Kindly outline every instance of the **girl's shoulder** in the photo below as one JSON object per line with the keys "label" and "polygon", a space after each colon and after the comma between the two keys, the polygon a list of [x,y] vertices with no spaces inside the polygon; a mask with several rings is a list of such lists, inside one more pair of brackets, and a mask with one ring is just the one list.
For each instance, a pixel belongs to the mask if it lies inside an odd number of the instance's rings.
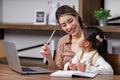
{"label": "girl's shoulder", "polygon": [[98,54],[100,53],[96,53],[93,58],[93,60],[97,61],[97,60],[101,61],[105,61],[105,59],[100,55]]}

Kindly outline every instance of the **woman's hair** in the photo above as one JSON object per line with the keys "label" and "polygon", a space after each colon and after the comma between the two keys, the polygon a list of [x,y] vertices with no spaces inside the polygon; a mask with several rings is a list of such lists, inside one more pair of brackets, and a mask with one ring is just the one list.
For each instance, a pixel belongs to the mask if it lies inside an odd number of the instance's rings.
{"label": "woman's hair", "polygon": [[81,18],[77,12],[77,11],[74,10],[74,9],[67,5],[62,5],[64,6],[59,7],[56,12],[56,19],[59,24],[59,18],[64,15],[68,15],[77,16],[78,14],[78,21],[82,30],[84,27],[84,25],[81,19]]}
{"label": "woman's hair", "polygon": [[104,58],[105,58],[105,54],[107,53],[107,41],[104,34],[102,30],[96,27],[85,27],[83,31],[83,32],[85,39],[86,40],[90,42],[92,47],[93,48],[97,50],[100,55]]}

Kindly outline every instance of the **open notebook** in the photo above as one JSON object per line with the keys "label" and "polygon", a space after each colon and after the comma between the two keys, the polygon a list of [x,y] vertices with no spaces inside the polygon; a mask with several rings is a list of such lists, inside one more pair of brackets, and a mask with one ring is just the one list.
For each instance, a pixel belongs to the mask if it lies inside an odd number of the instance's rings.
{"label": "open notebook", "polygon": [[3,40],[4,46],[6,53],[8,64],[11,69],[22,74],[32,74],[41,73],[39,74],[47,73],[51,73],[51,71],[47,69],[38,67],[32,67],[28,66],[30,67],[26,66],[28,67],[24,66],[21,66],[17,51],[15,43],[8,41]]}
{"label": "open notebook", "polygon": [[88,73],[80,71],[65,71],[59,70],[57,71],[53,73],[52,72],[50,76],[53,77],[83,77],[94,78],[97,74]]}

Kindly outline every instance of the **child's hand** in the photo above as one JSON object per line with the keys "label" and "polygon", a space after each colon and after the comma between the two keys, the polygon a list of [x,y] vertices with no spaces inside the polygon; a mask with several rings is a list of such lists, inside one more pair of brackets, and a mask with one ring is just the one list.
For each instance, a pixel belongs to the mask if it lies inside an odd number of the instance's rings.
{"label": "child's hand", "polygon": [[71,70],[77,70],[76,64],[74,64],[73,65],[72,60],[69,61],[68,69]]}
{"label": "child's hand", "polygon": [[86,64],[84,63],[78,63],[76,64],[77,70],[79,70],[83,72],[85,72],[86,66]]}

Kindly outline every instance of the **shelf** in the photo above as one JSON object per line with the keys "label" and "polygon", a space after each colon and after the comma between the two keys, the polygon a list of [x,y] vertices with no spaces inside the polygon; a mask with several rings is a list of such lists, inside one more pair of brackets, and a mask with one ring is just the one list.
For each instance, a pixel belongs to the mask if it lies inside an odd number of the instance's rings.
{"label": "shelf", "polygon": [[[20,29],[33,30],[62,30],[61,27],[57,26],[49,25],[37,25],[23,24],[0,24],[0,29]],[[103,26],[105,27],[96,26],[99,27],[101,29],[105,32],[120,32],[120,26]]]}
{"label": "shelf", "polygon": [[120,26],[105,26],[103,27],[97,26],[105,32],[120,32]]}
{"label": "shelf", "polygon": [[38,25],[24,24],[0,24],[0,29],[22,29],[35,30],[62,30],[59,26],[49,25]]}

